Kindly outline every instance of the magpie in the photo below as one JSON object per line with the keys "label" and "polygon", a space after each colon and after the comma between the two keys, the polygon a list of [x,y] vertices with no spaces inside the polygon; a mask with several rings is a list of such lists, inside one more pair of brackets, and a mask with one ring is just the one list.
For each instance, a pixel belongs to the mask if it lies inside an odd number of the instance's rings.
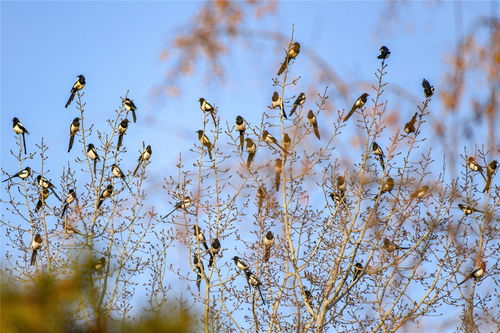
{"label": "magpie", "polygon": [[413,116],[410,121],[405,124],[404,129],[405,133],[409,134],[411,133],[415,133],[416,135],[416,130],[415,125],[418,113],[416,112]]}
{"label": "magpie", "polygon": [[165,219],[172,214],[175,210],[180,208],[184,210],[186,210],[191,204],[191,200],[189,196],[186,196],[185,198],[175,204],[174,208],[168,214],[161,218],[164,219]]}
{"label": "magpie", "polygon": [[86,83],[85,78],[83,75],[77,75],[78,79],[74,84],[71,90],[69,99],[68,100],[65,106],[65,108],[68,108],[69,104],[70,105],[74,98],[77,91],[79,91],[83,89]]}
{"label": "magpie", "polygon": [[481,260],[481,262],[477,263],[473,269],[466,277],[463,281],[458,284],[459,285],[463,284],[465,282],[470,279],[478,280],[483,276],[486,271],[486,262],[485,262]]}
{"label": "magpie", "polygon": [[422,86],[424,90],[424,95],[426,98],[430,98],[434,94],[434,90],[435,90],[433,86],[425,79],[423,79],[422,84]]}
{"label": "magpie", "polygon": [[380,195],[385,194],[383,193],[391,192],[394,187],[394,181],[392,177],[387,177],[387,178],[383,184],[381,186],[379,190],[379,193],[375,196],[374,200],[378,199]]}
{"label": "magpie", "polygon": [[300,45],[298,42],[294,42],[290,47],[286,55],[285,59],[281,65],[277,73],[278,76],[282,74],[287,67],[290,61],[290,60],[295,59],[298,54],[300,53]]}
{"label": "magpie", "polygon": [[252,162],[255,156],[256,150],[256,145],[252,139],[248,138],[245,139],[246,143],[246,151],[248,152],[247,163],[247,168],[250,168]]}
{"label": "magpie", "polygon": [[112,184],[108,184],[104,190],[102,192],[99,198],[97,208],[98,209],[100,208],[104,200],[109,197],[113,194],[114,188]]}
{"label": "magpie", "polygon": [[201,144],[207,148],[209,156],[209,157],[212,161],[212,150],[214,146],[213,145],[205,134],[203,130],[199,130],[197,131],[198,135],[198,138]]}
{"label": "magpie", "polygon": [[194,225],[193,227],[193,231],[195,238],[197,241],[202,243],[204,248],[208,251],[208,246],[206,242],[206,239],[203,233],[197,225]]}
{"label": "magpie", "polygon": [[281,96],[279,96],[278,92],[275,91],[272,96],[272,103],[271,108],[274,109],[278,107],[280,108],[281,114],[284,119],[287,119],[286,113],[284,109],[284,106],[283,101]]}
{"label": "magpie", "polygon": [[220,241],[216,238],[212,241],[211,245],[209,255],[210,253],[209,266],[210,267],[212,267],[213,263],[214,263],[215,257],[219,252],[221,248],[221,246]]}
{"label": "magpie", "polygon": [[263,297],[260,286],[262,285],[262,284],[255,274],[248,270],[245,271],[245,276],[246,276],[248,284],[252,286],[257,289],[258,289],[260,295],[264,305],[266,303]]}
{"label": "magpie", "polygon": [[25,179],[29,177],[31,174],[31,169],[30,167],[26,167],[15,174],[4,180],[1,182],[5,182],[10,180],[13,178],[17,177],[21,179]]}
{"label": "magpie", "polygon": [[407,247],[401,247],[388,239],[389,238],[384,238],[383,240],[383,244],[382,249],[386,250],[388,252],[393,252],[397,250],[401,250],[410,249]]}
{"label": "magpie", "polygon": [[87,147],[87,156],[94,161],[94,176],[96,173],[96,167],[97,161],[100,161],[100,158],[98,154],[97,153],[95,146],[91,143],[89,143]]}
{"label": "magpie", "polygon": [[39,199],[36,205],[35,212],[38,212],[45,204],[45,202],[48,197],[50,193],[48,189],[47,188],[43,188],[40,190],[40,194]]}
{"label": "magpie", "polygon": [[274,236],[272,232],[270,231],[268,231],[265,236],[264,239],[264,255],[263,260],[264,262],[268,262],[270,257],[271,247],[273,246],[274,242]]}
{"label": "magpie", "polygon": [[320,140],[320,135],[318,127],[317,119],[312,110],[309,110],[307,115],[307,119],[310,125],[312,126],[316,137]]}
{"label": "magpie", "polygon": [[11,120],[13,121],[13,129],[15,133],[23,135],[22,136],[23,145],[24,149],[24,153],[27,154],[26,144],[25,141],[25,134],[29,134],[28,130],[27,130],[17,117],[15,117]]}
{"label": "magpie", "polygon": [[129,120],[126,118],[120,122],[120,123],[118,127],[118,136],[117,151],[118,151],[122,144],[123,137],[126,132],[128,128]]}
{"label": "magpie", "polygon": [[67,209],[69,205],[77,199],[75,189],[70,189],[68,194],[64,202],[62,209],[61,216],[59,217],[63,218]]}
{"label": "magpie", "polygon": [[133,193],[126,180],[126,176],[125,175],[122,171],[117,164],[112,164],[111,168],[112,172],[112,175],[116,178],[120,178],[125,184],[129,190],[132,195]]}
{"label": "magpie", "polygon": [[60,197],[58,195],[55,190],[55,186],[47,179],[44,177],[40,175],[39,174],[36,178],[37,183],[38,183],[41,188],[50,189],[59,201],[62,201]]}
{"label": "magpie", "polygon": [[301,92],[294,102],[291,110],[288,116],[292,116],[295,112],[298,106],[302,106],[305,102],[306,101],[306,97],[305,93]]}
{"label": "magpie", "polygon": [[243,152],[244,140],[244,136],[246,128],[246,124],[244,118],[238,115],[236,118],[236,129],[239,133],[240,145],[241,152]]}
{"label": "magpie", "polygon": [[80,123],[80,118],[76,117],[77,118],[74,118],[70,126],[70,139],[68,149],[68,153],[71,151],[74,141],[75,134],[79,131]]}
{"label": "magpie", "polygon": [[372,146],[372,151],[377,158],[379,159],[381,167],[385,172],[384,154],[382,148],[375,142],[377,141],[373,141]]}
{"label": "magpie", "polygon": [[214,124],[214,126],[217,126],[216,120],[215,116],[216,110],[210,103],[203,98],[200,98],[199,101],[200,105],[200,109],[204,112],[209,112],[213,120]]}
{"label": "magpie", "polygon": [[380,54],[376,57],[379,59],[385,60],[385,59],[389,58],[389,57],[391,53],[387,47],[385,46],[383,46],[379,48]]}
{"label": "magpie", "polygon": [[132,100],[127,97],[128,98],[123,99],[122,102],[123,107],[128,111],[131,111],[133,119],[133,122],[136,123],[136,112],[137,108]]}
{"label": "magpie", "polygon": [[494,160],[488,164],[487,167],[486,174],[487,172],[486,179],[487,177],[485,186],[483,190],[483,193],[489,190],[489,187],[490,189],[492,179],[498,167],[498,163],[497,160]]}
{"label": "magpie", "polygon": [[148,145],[144,151],[141,154],[138,159],[138,164],[133,173],[133,176],[135,176],[143,162],[145,162],[149,160],[151,156],[152,152],[152,149],[150,145]]}
{"label": "magpie", "polygon": [[41,248],[43,243],[41,235],[38,233],[37,233],[31,243],[31,247],[32,253],[30,263],[31,266],[35,265],[36,261],[37,253]]}
{"label": "magpie", "polygon": [[275,168],[274,166],[275,174],[275,185],[276,191],[279,191],[280,183],[280,176],[283,169],[283,164],[281,159],[280,158],[276,158],[275,161]]}
{"label": "magpie", "polygon": [[357,109],[362,109],[366,102],[369,95],[368,93],[363,93],[355,102],[352,107],[349,113],[344,117],[343,121],[346,122]]}

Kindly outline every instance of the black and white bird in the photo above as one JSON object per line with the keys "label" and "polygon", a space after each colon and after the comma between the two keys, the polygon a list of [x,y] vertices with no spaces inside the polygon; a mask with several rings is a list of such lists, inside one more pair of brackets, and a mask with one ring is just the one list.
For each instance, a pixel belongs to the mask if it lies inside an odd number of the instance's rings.
{"label": "black and white bird", "polygon": [[133,122],[136,123],[136,112],[137,108],[132,100],[127,97],[128,98],[123,99],[122,102],[123,107],[128,111],[132,112]]}
{"label": "black and white bird", "polygon": [[263,130],[262,135],[262,140],[268,144],[270,147],[272,143],[273,144],[280,148],[281,150],[285,151],[285,149],[280,145],[275,137],[270,134],[267,130]]}
{"label": "black and white bird", "polygon": [[309,110],[307,115],[307,119],[309,123],[312,127],[316,137],[320,140],[320,135],[318,127],[317,119],[312,110]]}
{"label": "black and white bird", "polygon": [[379,190],[379,194],[376,195],[374,199],[375,201],[381,195],[388,192],[391,192],[395,185],[394,180],[392,177],[387,177],[385,181],[381,186]]}
{"label": "black and white bird", "polygon": [[27,152],[25,140],[25,134],[29,134],[28,130],[27,130],[17,117],[15,117],[12,119],[13,123],[13,129],[16,134],[21,134],[22,136],[23,145],[24,149],[24,153],[27,154]]}
{"label": "black and white bird", "polygon": [[260,286],[262,285],[262,284],[255,274],[248,270],[245,271],[245,276],[246,276],[248,284],[252,286],[257,289],[258,289],[260,295],[264,305],[265,304],[266,304],[265,300],[263,297]]}
{"label": "black and white bird", "polygon": [[137,173],[139,169],[142,164],[150,159],[152,153],[152,149],[150,145],[148,145],[144,151],[141,154],[138,159],[138,164],[133,173],[133,175],[134,177]]}
{"label": "black and white bird", "polygon": [[354,266],[353,282],[354,281],[356,281],[360,276],[363,271],[363,267],[361,263],[357,262]]}
{"label": "black and white bird", "polygon": [[214,238],[216,239],[212,240],[209,255],[210,253],[209,266],[209,267],[213,267],[212,266],[218,253],[220,252],[221,246],[220,242],[218,238]]}
{"label": "black and white bird", "polygon": [[198,291],[199,292],[200,292],[200,288],[203,272],[204,274],[204,266],[200,256],[198,253],[194,253],[193,262],[193,264],[196,270],[197,278],[196,283]]}
{"label": "black and white bird", "polygon": [[112,164],[111,169],[113,177],[118,178],[120,178],[125,184],[129,190],[131,194],[133,193],[126,180],[126,176],[125,175],[122,171],[117,164]]}
{"label": "black and white bird", "polygon": [[242,259],[237,256],[234,256],[232,259],[238,268],[244,271],[247,271],[249,267]]}
{"label": "black and white bird", "polygon": [[241,152],[243,152],[244,140],[244,136],[246,128],[246,124],[244,118],[238,115],[236,118],[236,129],[239,133],[240,146]]}
{"label": "black and white bird", "polygon": [[483,193],[489,190],[490,186],[491,186],[491,182],[495,173],[498,168],[498,164],[497,160],[493,160],[487,165],[486,170],[486,182],[485,186],[483,190]]}
{"label": "black and white bird", "polygon": [[217,126],[216,120],[215,116],[216,110],[210,103],[203,98],[199,98],[200,108],[203,112],[207,112],[210,113],[214,123],[214,126]]}
{"label": "black and white bird", "polygon": [[306,100],[306,96],[304,92],[301,92],[294,102],[291,110],[289,114],[289,116],[292,116],[295,112],[298,106],[302,106],[305,102]]}
{"label": "black and white bird", "polygon": [[192,202],[189,196],[185,196],[181,201],[177,202],[172,210],[168,214],[161,218],[164,219],[168,218],[174,211],[178,209],[182,209],[186,211],[188,207],[190,207]]}
{"label": "black and white bird", "polygon": [[126,118],[120,122],[120,123],[118,127],[118,135],[117,152],[122,145],[123,137],[126,132],[128,128],[129,120]]}
{"label": "black and white bird", "polygon": [[416,112],[413,116],[410,121],[405,124],[404,129],[405,133],[410,134],[410,133],[414,133],[417,134],[415,124],[417,119],[418,113]]}
{"label": "black and white bird", "polygon": [[275,172],[275,187],[276,191],[279,191],[281,176],[282,170],[283,172],[283,163],[281,159],[280,158],[276,158],[275,160],[275,164],[274,168]]}
{"label": "black and white bird", "polygon": [[472,279],[477,280],[481,279],[484,274],[486,271],[486,262],[485,262],[481,260],[480,262],[476,263],[476,264],[472,271],[467,275],[463,281],[458,284],[459,285],[463,284],[463,283],[472,278]]}
{"label": "black and white bird", "polygon": [[252,163],[255,156],[256,150],[256,145],[252,139],[248,138],[245,139],[246,143],[246,151],[248,152],[247,163],[247,168],[249,169]]}
{"label": "black and white bird", "polygon": [[467,216],[475,212],[481,213],[485,213],[483,211],[476,209],[476,208],[469,205],[462,204],[458,204],[458,207],[465,213],[463,214]]}
{"label": "black and white bird", "polygon": [[56,197],[59,201],[62,201],[60,197],[58,195],[55,190],[55,186],[46,178],[40,175],[39,174],[36,178],[36,180],[39,186],[42,188],[48,189],[52,191],[52,192]]}
{"label": "black and white bird", "polygon": [[212,161],[212,150],[214,146],[213,145],[206,135],[205,135],[203,130],[200,130],[196,131],[198,134],[198,138],[200,143],[205,147],[206,147],[209,155],[209,157]]}
{"label": "black and white bird", "polygon": [[99,160],[100,162],[100,158],[95,147],[92,143],[89,143],[87,147],[87,155],[92,161],[93,159],[94,167],[94,176],[96,173],[96,165]]}
{"label": "black and white bird", "polygon": [[300,52],[300,45],[298,42],[294,42],[290,47],[287,52],[285,59],[281,65],[277,73],[278,76],[282,74],[285,70],[289,64],[290,60],[295,59]]}
{"label": "black and white bird", "polygon": [[101,257],[101,258],[95,261],[94,263],[94,267],[93,267],[95,271],[99,274],[103,272],[104,267],[106,263],[106,261],[105,257]]}
{"label": "black and white bird", "polygon": [[381,46],[379,50],[380,52],[380,54],[376,57],[379,59],[383,60],[388,59],[391,53],[387,47],[385,46]]}
{"label": "black and white bird", "polygon": [[376,141],[373,141],[372,146],[372,151],[374,154],[379,160],[381,166],[384,171],[385,171],[384,154],[382,148],[378,145]]}
{"label": "black and white bird", "polygon": [[42,188],[40,191],[39,199],[36,205],[35,212],[38,212],[45,204],[45,202],[48,197],[50,193],[48,189],[46,188]]}
{"label": "black and white bird", "polygon": [[78,79],[74,84],[70,92],[70,96],[65,106],[65,108],[68,108],[69,104],[70,105],[74,98],[76,93],[77,92],[83,89],[86,83],[85,77],[82,75],[77,75]]}
{"label": "black and white bird", "polygon": [[201,242],[202,243],[205,250],[207,250],[209,249],[207,244],[205,236],[201,230],[197,225],[194,225],[193,228],[193,233],[195,238],[197,242]]}
{"label": "black and white bird", "polygon": [[70,204],[76,200],[77,198],[75,189],[70,189],[68,194],[64,202],[62,209],[61,216],[59,217],[63,218],[66,212],[69,205]]}
{"label": "black and white bird", "polygon": [[282,117],[287,120],[287,116],[285,111],[282,97],[275,91],[272,96],[272,102],[271,107],[272,109],[279,108],[281,112]]}
{"label": "black and white bird", "polygon": [[268,262],[270,258],[271,248],[273,246],[274,242],[274,236],[272,232],[270,231],[268,231],[265,236],[264,239],[264,255],[263,260],[264,262]]}
{"label": "black and white bird", "polygon": [[43,243],[41,235],[38,233],[37,233],[32,241],[30,245],[32,251],[30,263],[31,266],[35,265],[36,261],[37,254],[38,252],[41,248]]}
{"label": "black and white bird", "polygon": [[366,102],[369,95],[368,93],[363,93],[355,102],[352,107],[349,113],[344,117],[343,121],[346,122],[357,109],[362,109]]}
{"label": "black and white bird", "polygon": [[70,137],[68,149],[68,153],[70,152],[73,146],[75,135],[79,130],[80,124],[80,118],[76,117],[77,118],[74,118],[70,126]]}
{"label": "black and white bird", "polygon": [[425,79],[423,79],[422,84],[423,90],[424,88],[424,96],[427,98],[429,98],[433,96],[435,88],[429,83],[429,81]]}
{"label": "black and white bird", "polygon": [[31,174],[31,169],[30,167],[26,167],[15,174],[10,176],[6,179],[1,182],[6,182],[12,179],[17,177],[21,179],[25,179],[29,177]]}
{"label": "black and white bird", "polygon": [[112,184],[108,184],[101,194],[98,201],[97,208],[98,209],[100,208],[105,199],[111,197],[112,193],[113,195],[114,188]]}

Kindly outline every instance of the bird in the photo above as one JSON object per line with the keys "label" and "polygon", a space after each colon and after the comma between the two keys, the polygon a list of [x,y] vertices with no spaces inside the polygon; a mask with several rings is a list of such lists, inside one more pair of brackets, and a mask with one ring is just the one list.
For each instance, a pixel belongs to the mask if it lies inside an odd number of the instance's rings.
{"label": "bird", "polygon": [[401,247],[396,244],[388,239],[389,238],[384,238],[383,240],[383,244],[382,249],[386,250],[388,252],[393,252],[396,250],[401,250],[410,249],[407,247]]}
{"label": "bird", "polygon": [[352,107],[349,113],[344,117],[343,121],[346,122],[351,116],[355,111],[357,109],[362,109],[365,104],[369,95],[368,93],[363,93],[355,102]]}
{"label": "bird", "polygon": [[329,193],[329,196],[335,204],[335,205],[339,206],[343,206],[345,203],[345,193],[341,191],[336,191]]}
{"label": "bird", "polygon": [[387,177],[387,178],[382,186],[380,187],[379,192],[380,193],[375,196],[374,200],[378,199],[380,195],[385,194],[383,193],[391,192],[394,187],[394,181],[392,177]]}
{"label": "bird", "polygon": [[39,199],[36,205],[35,212],[37,212],[44,206],[45,202],[48,197],[50,193],[48,189],[46,188],[41,188]]}
{"label": "bird", "polygon": [[131,111],[133,119],[133,122],[136,123],[136,112],[137,108],[132,100],[127,97],[128,98],[123,99],[122,102],[123,107],[128,111]]}
{"label": "bird", "polygon": [[246,270],[245,273],[245,275],[247,279],[248,284],[252,286],[257,289],[258,289],[260,295],[264,305],[266,303],[263,297],[260,287],[262,284],[255,274],[248,270]]}
{"label": "bird", "polygon": [[312,299],[312,294],[309,290],[305,289],[304,288],[304,293],[306,304],[307,302],[310,306],[311,305],[313,298]]}
{"label": "bird", "polygon": [[29,177],[31,174],[31,168],[29,167],[25,167],[25,168],[21,170],[15,174],[4,180],[1,182],[5,182],[10,180],[13,178],[17,177],[21,179],[25,179]]}
{"label": "bird", "polygon": [[288,116],[292,116],[295,112],[298,106],[302,106],[305,102],[306,100],[306,96],[304,92],[301,92],[294,102],[291,110]]}
{"label": "bird", "polygon": [[64,202],[62,209],[61,216],[59,217],[63,218],[67,209],[69,205],[70,204],[76,200],[76,190],[74,189],[70,189],[68,194]]}
{"label": "bird", "polygon": [[379,50],[380,52],[380,54],[376,57],[379,59],[385,60],[386,59],[390,56],[391,52],[389,50],[386,46],[381,46]]}
{"label": "bird", "polygon": [[193,264],[196,269],[197,278],[196,283],[199,293],[200,291],[200,286],[202,278],[202,275],[204,271],[204,267],[199,254],[197,253],[195,253],[193,259]]}
{"label": "bird", "polygon": [[63,228],[66,234],[71,235],[76,234],[80,235],[84,235],[84,234],[75,228],[67,222],[63,222]]}
{"label": "bird", "polygon": [[95,147],[92,143],[89,143],[87,147],[87,156],[94,161],[94,176],[96,173],[96,167],[97,161],[100,161],[100,158]]}
{"label": "bird", "polygon": [[94,270],[98,273],[102,273],[103,270],[106,263],[106,261],[105,257],[101,257],[101,258],[95,261],[94,264]]}
{"label": "bird", "polygon": [[274,109],[278,107],[280,108],[281,114],[284,119],[287,119],[287,117],[286,113],[284,109],[284,106],[282,98],[278,93],[279,92],[274,91],[272,97],[272,101],[271,108]]}
{"label": "bird", "polygon": [[290,149],[291,145],[291,139],[288,133],[284,133],[283,140],[283,146],[285,150],[286,153],[288,153]]}
{"label": "bird", "polygon": [[282,74],[287,67],[290,61],[290,60],[295,59],[300,52],[300,43],[296,42],[294,42],[289,48],[286,55],[285,59],[281,65],[277,73],[278,76]]}
{"label": "bird", "polygon": [[246,128],[246,124],[244,119],[239,114],[236,118],[236,129],[239,133],[240,145],[241,152],[243,152],[244,140],[244,135]]}
{"label": "bird", "polygon": [[477,263],[473,269],[466,277],[463,281],[458,284],[459,286],[465,282],[470,279],[478,280],[483,276],[486,271],[486,262],[485,262],[481,260],[481,261]]}
{"label": "bird", "polygon": [[424,96],[427,98],[431,98],[434,93],[434,87],[430,85],[429,81],[428,81],[425,79],[423,79],[422,84],[422,86],[424,90]]}
{"label": "bird", "polygon": [[363,267],[361,263],[357,262],[354,266],[354,270],[353,281],[355,281],[360,277],[363,270]]}
{"label": "bird", "polygon": [[207,147],[209,158],[212,159],[212,151],[213,145],[205,134],[203,130],[199,130],[197,131],[198,135],[198,138],[200,142],[203,146]]}
{"label": "bird", "polygon": [[200,228],[196,225],[193,225],[193,231],[195,238],[197,241],[202,243],[204,248],[208,251],[208,246],[206,242],[206,239],[203,233]]}
{"label": "bird", "polygon": [[249,267],[242,259],[237,256],[234,256],[232,259],[238,268],[244,271],[246,271],[250,268]]}
{"label": "bird", "polygon": [[416,112],[413,116],[410,121],[405,124],[404,129],[405,133],[409,134],[412,133],[416,133],[416,130],[415,125],[418,113]]}
{"label": "bird", "polygon": [[30,246],[32,251],[32,253],[30,263],[31,266],[35,265],[36,261],[37,253],[41,248],[43,243],[41,235],[38,233],[37,233],[32,241]]}
{"label": "bird", "polygon": [[272,136],[267,130],[263,130],[262,134],[262,138],[264,142],[265,142],[271,146],[271,144],[274,144],[284,151],[284,149],[278,142],[275,137]]}
{"label": "bird", "polygon": [[181,201],[177,202],[172,210],[168,214],[163,217],[162,218],[162,219],[166,219],[169,216],[176,210],[180,208],[181,209],[186,210],[191,204],[191,200],[189,196],[185,196]]}
{"label": "bird", "polygon": [[320,135],[318,127],[317,119],[312,110],[309,110],[307,115],[307,119],[310,125],[312,126],[316,137],[320,140]]}
{"label": "bird", "polygon": [[70,96],[65,106],[65,108],[68,108],[69,104],[70,105],[74,98],[76,93],[77,92],[83,89],[86,83],[85,78],[83,75],[77,75],[78,79],[74,84],[70,92]]}
{"label": "bird", "polygon": [[36,178],[36,181],[42,189],[43,188],[48,189],[52,191],[52,192],[56,197],[59,201],[62,201],[55,190],[55,186],[47,179],[44,177],[40,175],[39,174]]}
{"label": "bird", "polygon": [[275,168],[274,166],[275,174],[275,185],[276,191],[279,191],[280,183],[280,176],[283,169],[283,164],[281,159],[280,158],[276,158],[275,161]]}
{"label": "bird", "polygon": [[375,142],[377,141],[373,141],[372,146],[372,151],[374,154],[374,155],[378,157],[380,164],[383,170],[385,171],[384,154],[382,148]]}
{"label": "bird", "polygon": [[98,210],[101,206],[104,200],[109,197],[113,194],[114,188],[112,184],[108,184],[104,190],[102,192],[99,198],[98,204],[97,206]]}
{"label": "bird", "polygon": [[247,168],[249,169],[253,160],[255,156],[256,150],[256,145],[252,139],[248,138],[245,139],[246,143],[246,151],[248,152],[247,163]]}
{"label": "bird", "polygon": [[414,198],[421,199],[428,195],[430,191],[430,189],[428,185],[423,185],[415,190],[410,196],[410,199],[416,199]]}
{"label": "bird", "polygon": [[15,133],[23,135],[22,136],[23,145],[24,149],[24,153],[27,154],[26,144],[25,141],[25,134],[29,134],[28,130],[27,130],[17,117],[15,117],[11,120],[13,121],[13,129]]}
{"label": "bird", "polygon": [[209,112],[213,120],[214,124],[214,126],[217,126],[216,120],[215,116],[216,110],[210,103],[203,98],[199,98],[200,108],[203,112]]}
{"label": "bird", "polygon": [[264,239],[264,255],[263,260],[264,262],[268,262],[269,261],[271,248],[273,246],[274,242],[274,236],[272,232],[270,231],[268,231],[265,236]]}
{"label": "bird", "polygon": [[117,164],[112,164],[111,168],[112,172],[112,175],[116,178],[120,178],[125,184],[129,190],[131,194],[133,193],[126,180],[126,176],[125,175],[122,171]]}
{"label": "bird", "polygon": [[479,172],[482,176],[485,181],[487,182],[487,180],[484,174],[483,168],[479,165],[475,158],[471,156],[471,157],[468,158],[467,163],[469,169],[475,172]]}
{"label": "bird", "polygon": [[471,206],[462,204],[458,204],[458,207],[465,213],[463,214],[467,216],[475,212],[484,213],[484,212],[475,208]]}
{"label": "bird", "polygon": [[345,192],[347,184],[346,185],[345,178],[343,176],[339,175],[337,178],[337,189],[342,192]]}
{"label": "bird", "polygon": [[209,266],[210,267],[212,267],[215,257],[219,252],[221,248],[221,246],[220,242],[216,237],[213,241],[212,239],[209,255],[210,253]]}
{"label": "bird", "polygon": [[133,176],[135,176],[143,162],[148,161],[150,158],[152,153],[152,149],[150,145],[149,144],[141,154],[138,159],[138,164],[133,173]]}
{"label": "bird", "polygon": [[79,131],[80,123],[80,118],[76,117],[77,118],[74,118],[70,126],[70,139],[68,149],[68,153],[71,151],[74,141],[75,134]]}
{"label": "bird", "polygon": [[128,128],[129,120],[126,118],[120,122],[120,123],[118,127],[118,136],[117,151],[118,151],[122,144],[123,137],[126,132]]}
{"label": "bird", "polygon": [[258,189],[256,195],[257,199],[258,213],[260,214],[262,206],[263,201],[267,198],[267,193],[265,189],[261,186],[260,185]]}
{"label": "bird", "polygon": [[486,168],[486,182],[484,190],[483,188],[483,193],[489,190],[489,187],[490,189],[492,179],[498,167],[498,163],[497,160],[494,160],[488,164]]}

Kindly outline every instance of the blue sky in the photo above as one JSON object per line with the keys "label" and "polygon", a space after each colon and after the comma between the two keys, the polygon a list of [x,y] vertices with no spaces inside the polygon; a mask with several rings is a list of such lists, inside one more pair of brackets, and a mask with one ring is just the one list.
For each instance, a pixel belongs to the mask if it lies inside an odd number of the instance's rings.
{"label": "blue sky", "polygon": [[[49,177],[58,180],[61,165],[73,160],[79,150],[66,153],[70,121],[77,116],[74,107],[63,108],[77,74],[84,74],[87,79],[85,90],[87,116],[96,124],[102,124],[120,104],[120,98],[128,89],[138,108],[138,123],[131,125],[125,141],[131,158],[121,166],[125,169],[133,169],[142,141],[153,144],[153,154],[150,175],[163,177],[175,174],[175,162],[179,152],[191,147],[196,140],[194,133],[202,119],[197,100],[203,96],[219,106],[221,118],[231,124],[238,113],[251,121],[258,121],[273,91],[271,79],[281,60],[281,50],[271,43],[262,41],[259,49],[248,54],[241,42],[235,45],[233,56],[223,62],[232,68],[224,83],[207,77],[204,68],[179,81],[183,93],[179,98],[165,97],[159,101],[150,94],[162,81],[165,73],[171,63],[159,61],[159,54],[175,35],[179,27],[185,27],[204,2],[14,2],[1,3],[1,160],[2,168],[10,173],[18,171],[17,163],[7,152],[15,146],[15,137],[11,129],[11,119],[16,115],[31,133],[27,138],[28,151],[43,137],[49,146]],[[453,51],[459,34],[454,15],[456,8],[453,2],[434,3],[420,2],[403,6],[398,19],[382,25],[380,15],[386,7],[383,2],[296,2],[280,3],[278,16],[249,22],[250,26],[289,34],[294,23],[296,40],[318,52],[353,88],[350,97],[354,100],[363,88],[357,85],[361,81],[374,81],[373,73],[380,64],[376,57],[380,45],[388,45],[392,53],[389,63],[388,81],[405,87],[416,96],[422,96],[420,82],[424,76],[438,88],[443,76],[445,55]],[[475,17],[492,13],[490,2],[470,2],[461,3],[462,29],[467,28]],[[415,111],[415,105],[395,99],[392,106],[401,110],[401,119],[409,118]],[[294,67],[302,73],[313,73],[317,69],[305,58]],[[168,210],[166,194],[154,197],[158,210]],[[333,102],[340,108],[351,107],[338,97]],[[303,86],[307,86],[313,79],[304,74]],[[432,108],[440,108],[439,100],[434,98]],[[34,161],[32,167],[36,169],[39,163]],[[335,97],[336,93],[330,86],[330,91]],[[349,147],[339,147],[341,152]]]}

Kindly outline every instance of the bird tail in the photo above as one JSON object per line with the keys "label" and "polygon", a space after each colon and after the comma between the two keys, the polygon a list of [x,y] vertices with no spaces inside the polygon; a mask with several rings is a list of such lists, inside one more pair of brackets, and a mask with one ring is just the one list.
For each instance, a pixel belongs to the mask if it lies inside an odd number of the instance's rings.
{"label": "bird tail", "polygon": [[2,181],[3,182],[1,183],[6,182],[12,179],[13,177],[12,176]]}
{"label": "bird tail", "polygon": [[319,131],[317,122],[314,122],[313,125],[314,132],[316,136],[319,140],[321,140]]}
{"label": "bird tail", "polygon": [[118,139],[117,147],[117,151],[118,151],[122,144],[123,136],[122,132],[121,134],[120,132]]}
{"label": "bird tail", "polygon": [[279,191],[280,183],[280,172],[277,172],[275,178],[275,185],[276,191]]}
{"label": "bird tail", "polygon": [[381,166],[383,170],[384,172],[385,170],[385,166],[384,159],[382,155],[379,155],[379,161]]}
{"label": "bird tail", "polygon": [[176,209],[175,207],[174,209],[173,209],[166,215],[161,218],[164,219],[165,219],[169,217]]}
{"label": "bird tail", "polygon": [[282,147],[284,146],[282,146],[277,142],[274,143],[283,151],[286,152],[284,148]]}
{"label": "bird tail", "polygon": [[142,162],[139,162],[133,173],[133,176],[137,176],[136,175],[140,167]]}
{"label": "bird tail", "polygon": [[240,133],[239,137],[240,141],[240,146],[241,152],[243,152],[244,142],[244,131],[243,131],[238,132]]}
{"label": "bird tail", "polygon": [[344,117],[343,122],[346,122],[352,115],[356,109],[356,107],[354,104],[353,106],[348,114]]}
{"label": "bird tail", "polygon": [[208,149],[209,158],[212,160],[213,159],[212,154],[212,150],[213,149],[209,148]]}
{"label": "bird tail", "polygon": [[266,246],[264,250],[264,255],[263,260],[264,262],[268,262],[270,258],[270,256],[271,248],[267,246]]}
{"label": "bird tail", "polygon": [[72,88],[70,96],[65,106],[65,108],[69,108],[68,107],[72,102],[75,96],[75,90],[73,89]]}
{"label": "bird tail", "polygon": [[209,249],[207,244],[206,241],[203,241],[203,248],[204,246],[205,250],[208,250]]}
{"label": "bird tail", "polygon": [[198,268],[197,277],[196,283],[199,294],[200,292],[200,288],[202,277],[201,273],[201,269],[199,268]]}
{"label": "bird tail", "polygon": [[284,108],[284,104],[282,102],[280,105],[281,112],[282,110],[282,115],[284,119],[288,119],[287,118],[286,112]]}
{"label": "bird tail", "polygon": [[485,176],[483,171],[480,169],[480,173],[485,181],[486,183],[487,181],[487,180],[486,176]]}
{"label": "bird tail", "polygon": [[211,111],[210,113],[214,123],[214,126],[218,126],[217,125],[215,114],[215,111]]}
{"label": "bird tail", "polygon": [[94,159],[94,175],[96,175],[96,169],[97,159]]}
{"label": "bird tail", "polygon": [[295,112],[297,108],[298,104],[294,104],[289,114],[289,116],[292,116]]}
{"label": "bird tail", "polygon": [[257,288],[258,290],[264,305],[266,304],[266,302],[262,294],[260,286],[257,286]]}
{"label": "bird tail", "polygon": [[36,262],[37,250],[33,250],[32,253],[30,261],[30,265],[32,266],[35,265]]}
{"label": "bird tail", "polygon": [[74,142],[74,135],[70,135],[69,147],[68,148],[68,154],[71,150]]}
{"label": "bird tail", "polygon": [[250,153],[248,154],[247,163],[247,168],[249,169],[251,165],[255,155],[255,153]]}
{"label": "bird tail", "polygon": [[104,198],[99,198],[98,205],[97,204],[97,208],[98,210],[101,206],[104,200]]}
{"label": "bird tail", "polygon": [[41,208],[43,205],[43,201],[40,199],[39,199],[36,205],[35,212],[38,212]]}
{"label": "bird tail", "polygon": [[65,203],[63,206],[61,216],[59,217],[63,218],[67,209],[68,205],[68,203]]}
{"label": "bird tail", "polygon": [[214,255],[212,253],[208,253],[210,254],[209,265],[209,267],[212,267],[214,260]]}
{"label": "bird tail", "polygon": [[136,123],[136,114],[134,109],[131,110],[133,118],[133,122]]}
{"label": "bird tail", "polygon": [[59,197],[55,190],[51,187],[50,189],[51,191],[58,200],[62,202],[61,198]]}
{"label": "bird tail", "polygon": [[24,151],[24,153],[27,154],[26,144],[25,139],[25,134],[23,131],[22,136]]}
{"label": "bird tail", "polygon": [[123,180],[123,181],[129,190],[132,195],[133,193],[129,185],[128,184],[128,183],[125,179],[125,177],[121,179]]}
{"label": "bird tail", "polygon": [[486,180],[486,182],[485,186],[483,190],[483,193],[487,192],[490,189],[492,177],[490,176],[488,176]]}
{"label": "bird tail", "polygon": [[291,59],[287,56],[285,59],[285,60],[281,65],[281,66],[278,71],[277,74],[278,76],[282,74],[286,68],[290,60]]}

